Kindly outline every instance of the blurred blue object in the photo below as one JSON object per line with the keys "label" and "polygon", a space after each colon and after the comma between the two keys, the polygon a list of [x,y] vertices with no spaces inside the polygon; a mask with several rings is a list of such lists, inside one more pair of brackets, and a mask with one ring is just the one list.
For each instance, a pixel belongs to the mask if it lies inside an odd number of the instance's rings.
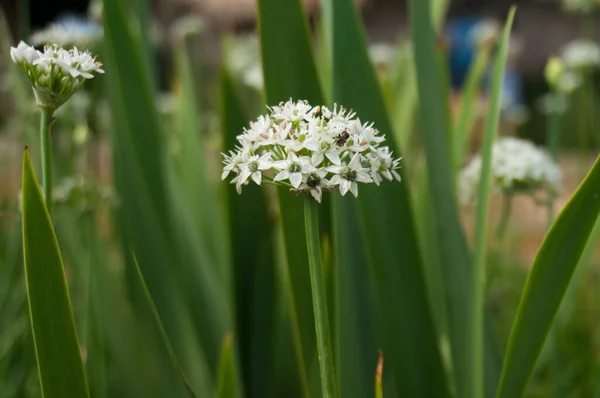
{"label": "blurred blue object", "polygon": [[475,54],[475,44],[472,39],[472,34],[473,30],[482,19],[481,17],[463,17],[450,22],[447,24],[446,32],[448,39],[448,52],[451,84],[454,89],[459,89],[463,84],[468,72],[471,63]]}

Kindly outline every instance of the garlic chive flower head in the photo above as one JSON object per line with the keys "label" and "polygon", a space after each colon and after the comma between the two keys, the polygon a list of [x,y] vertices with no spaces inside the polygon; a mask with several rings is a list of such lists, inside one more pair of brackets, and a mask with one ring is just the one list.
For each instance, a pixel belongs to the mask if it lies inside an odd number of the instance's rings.
{"label": "garlic chive flower head", "polygon": [[63,104],[83,85],[86,80],[94,77],[93,73],[105,73],[101,68],[102,64],[96,60],[88,51],[80,51],[75,47],[68,51],[57,45],[47,46],[41,52],[21,41],[17,47],[11,47],[11,58],[21,69],[31,84],[36,98],[36,102],[39,107],[55,110]]}
{"label": "garlic chive flower head", "polygon": [[[510,137],[504,137],[498,139],[493,145],[491,170],[492,176],[492,189],[503,194],[532,194],[539,190],[546,190],[550,192],[558,192],[562,172],[549,155],[528,141]],[[476,200],[481,170],[481,158],[478,154],[461,172],[459,178],[459,193],[461,202],[466,204]]]}
{"label": "garlic chive flower head", "polygon": [[313,107],[306,101],[289,101],[269,108],[270,114],[261,116],[237,137],[239,145],[228,154],[224,154],[223,180],[231,174],[235,175],[231,180],[240,194],[243,186],[253,182],[259,186],[265,181],[288,188],[297,194],[308,194],[321,203],[322,193],[338,189],[343,196],[349,191],[356,197],[358,196],[358,183],[376,183],[378,186],[383,179],[400,181],[401,177],[398,173],[400,159],[394,158],[390,148],[384,145],[385,139],[370,123],[361,123],[354,113],[336,105],[333,110],[320,106]]}

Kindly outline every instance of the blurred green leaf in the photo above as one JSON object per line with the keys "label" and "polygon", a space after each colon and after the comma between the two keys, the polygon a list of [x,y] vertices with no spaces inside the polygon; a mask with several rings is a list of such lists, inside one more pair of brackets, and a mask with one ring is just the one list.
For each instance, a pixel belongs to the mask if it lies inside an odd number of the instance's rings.
{"label": "blurred green leaf", "polygon": [[491,192],[492,178],[492,155],[493,145],[497,135],[501,106],[502,85],[508,54],[508,47],[512,25],[516,9],[512,7],[509,13],[500,42],[494,65],[488,115],[486,122],[481,153],[482,161],[477,200],[477,210],[475,224],[475,243],[473,269],[473,299],[470,307],[473,313],[470,319],[472,323],[468,325],[469,333],[473,338],[474,349],[471,353],[471,383],[469,397],[481,397],[484,391],[484,329],[485,295],[486,280],[485,275],[487,248],[489,200]]}
{"label": "blurred green leaf", "polygon": [[537,254],[527,279],[511,332],[505,356],[505,360],[497,396],[501,398],[518,397],[522,394],[563,297],[600,212],[600,203],[598,189],[600,185],[600,157],[577,190],[563,209],[552,226]]}
{"label": "blurred green leaf", "polygon": [[[258,0],[259,29],[266,96],[268,104],[276,104],[282,101],[304,99],[313,105],[324,104],[311,46],[307,20],[299,0]],[[315,365],[316,351],[314,320],[307,255],[303,215],[303,198],[294,196],[286,188],[278,188],[278,196],[284,235],[289,275],[293,322],[299,329],[299,340],[294,343],[302,348],[298,352],[304,390],[304,394],[308,395],[308,377],[311,367]]]}
{"label": "blurred green leaf", "polygon": [[55,233],[32,167],[29,153],[26,149],[23,160],[22,205],[23,249],[31,323],[36,352],[42,394],[45,398],[82,397],[89,397],[89,393],[74,321],[64,269]]}
{"label": "blurred green leaf", "polygon": [[414,46],[420,104],[420,120],[424,147],[427,160],[430,193],[435,202],[432,210],[435,221],[435,229],[440,251],[440,258],[444,260],[443,268],[445,282],[448,328],[452,357],[454,380],[457,396],[466,398],[473,374],[472,363],[473,338],[466,326],[471,324],[474,313],[470,308],[473,298],[472,285],[472,276],[470,270],[471,259],[466,239],[461,226],[456,205],[448,146],[446,108],[444,101],[440,69],[436,47],[436,40],[430,17],[430,0],[411,0],[409,9],[412,35],[414,42]]}
{"label": "blurred green leaf", "polygon": [[[448,395],[445,375],[438,347],[438,343],[428,302],[421,261],[406,182],[400,183],[383,182],[380,186],[362,186],[358,202],[367,251],[375,277],[386,341],[384,348],[389,365],[388,369],[395,381],[395,386],[401,396],[443,397]],[[372,121],[387,141],[391,148],[397,148],[374,70],[368,58],[365,37],[358,13],[353,2],[349,0],[333,0],[333,101],[356,111],[362,120]],[[398,261],[402,261],[402,268],[398,267]]]}
{"label": "blurred green leaf", "polygon": [[193,398],[198,397],[188,380],[174,352],[170,341],[162,322],[159,314],[145,282],[140,268],[134,254],[133,256],[133,261],[138,279],[138,282],[147,301],[148,306],[154,319],[155,324],[159,331],[166,349],[172,362],[178,373],[184,385],[189,396]]}
{"label": "blurred green leaf", "polygon": [[197,86],[185,35],[175,42],[173,46],[175,67],[179,92],[175,117],[178,140],[177,153],[174,160],[177,174],[181,181],[181,187],[188,203],[189,213],[193,218],[213,262],[216,262],[214,268],[220,271],[224,278],[228,280],[228,247],[223,229],[224,223],[223,208],[220,204],[215,184],[208,176],[205,155],[204,134],[202,130],[201,113],[196,91]]}
{"label": "blurred green leaf", "polygon": [[356,200],[352,197],[342,197],[334,192],[332,207],[336,286],[335,315],[335,344],[336,368],[338,375],[337,384],[341,397],[355,397],[360,398],[369,396],[373,387],[372,370],[373,372],[372,360],[376,351],[383,344],[378,327],[380,322],[375,287],[373,283],[362,234],[361,234]]}
{"label": "blurred green leaf", "polygon": [[[149,289],[177,355],[196,389],[200,390],[202,380],[214,379],[219,353],[219,345],[231,319],[228,283],[218,276],[224,271],[215,266],[206,252],[206,247],[189,215],[189,206],[179,180],[173,177],[173,168],[167,163],[166,146],[155,102],[155,92],[148,63],[139,38],[131,32],[136,25],[127,12],[127,3],[116,0],[104,0],[105,44],[111,109],[114,122],[111,139],[115,184],[120,202],[118,219],[124,252],[135,250]],[[146,307],[140,295],[133,295],[135,310],[142,311]],[[167,383],[174,389],[181,389],[180,383],[174,375],[169,375]],[[131,261],[126,262],[131,284],[135,279],[135,268]]]}
{"label": "blurred green leaf", "polygon": [[[230,238],[230,246],[234,249],[232,253],[236,314],[236,331],[242,377],[245,390],[250,397],[268,397],[275,372],[271,357],[275,354],[275,327],[276,307],[279,298],[276,291],[276,265],[274,260],[273,239],[274,221],[269,213],[263,190],[259,187],[250,185],[244,189],[243,195],[238,195],[232,186],[226,186],[227,192]],[[236,94],[228,70],[221,68],[221,116],[224,139],[224,148],[233,148],[237,143],[236,138],[247,124],[247,119]],[[291,354],[279,351],[280,355]]]}

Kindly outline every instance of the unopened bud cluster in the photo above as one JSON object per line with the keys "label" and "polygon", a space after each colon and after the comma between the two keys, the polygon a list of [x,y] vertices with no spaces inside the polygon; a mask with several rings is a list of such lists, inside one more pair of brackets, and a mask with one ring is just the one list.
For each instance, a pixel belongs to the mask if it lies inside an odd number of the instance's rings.
{"label": "unopened bud cluster", "polygon": [[43,108],[55,110],[67,101],[83,84],[86,80],[94,77],[93,73],[105,73],[101,68],[102,64],[96,60],[88,51],[80,51],[75,47],[68,51],[57,45],[47,46],[41,52],[21,41],[17,47],[11,47],[11,58],[21,69],[33,87],[37,105]]}
{"label": "unopened bud cluster", "polygon": [[235,150],[224,156],[223,180],[231,173],[236,175],[230,182],[236,185],[237,191],[241,194],[242,187],[252,181],[259,185],[265,180],[290,188],[291,192],[310,194],[320,203],[322,196],[322,192],[331,191],[338,188],[343,196],[349,191],[356,197],[358,196],[358,183],[374,183],[378,185],[384,179],[401,181],[397,171],[400,159],[394,158],[390,148],[383,145],[385,140],[371,124],[362,122],[355,117],[355,113],[336,106],[331,110],[323,106],[313,107],[305,101],[289,101],[270,108],[270,114],[261,116],[237,137],[239,144]]}

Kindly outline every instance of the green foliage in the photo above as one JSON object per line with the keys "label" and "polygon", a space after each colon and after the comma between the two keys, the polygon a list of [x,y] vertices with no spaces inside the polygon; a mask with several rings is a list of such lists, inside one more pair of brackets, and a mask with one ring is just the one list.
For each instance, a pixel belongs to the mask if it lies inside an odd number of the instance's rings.
{"label": "green foliage", "polygon": [[[363,187],[358,203],[358,213],[346,213],[337,218],[356,218],[359,213],[367,252],[375,278],[375,290],[378,295],[385,338],[384,350],[388,359],[388,373],[393,375],[396,388],[401,395],[441,397],[448,394],[431,313],[428,306],[420,256],[406,183],[396,184],[383,182],[381,186]],[[374,122],[381,134],[385,135],[391,148],[397,148],[374,71],[367,57],[364,34],[356,9],[351,1],[333,0],[333,100],[355,110],[362,119]],[[421,359],[417,365],[410,359],[418,355]],[[403,265],[402,270],[397,265],[400,257]],[[412,328],[405,328],[408,323]]]}
{"label": "green foliage", "polygon": [[74,321],[64,268],[54,230],[33,170],[28,150],[25,150],[23,161],[23,191],[22,208],[23,244],[24,260],[31,325],[34,340],[42,393],[44,398],[75,397],[90,397]]}
{"label": "green foliage", "polygon": [[600,203],[597,199],[597,188],[600,183],[600,160],[597,160],[592,169],[575,194],[561,212],[548,233],[537,255],[527,280],[508,343],[504,365],[497,397],[514,397],[522,394],[556,313],[600,212]]}

